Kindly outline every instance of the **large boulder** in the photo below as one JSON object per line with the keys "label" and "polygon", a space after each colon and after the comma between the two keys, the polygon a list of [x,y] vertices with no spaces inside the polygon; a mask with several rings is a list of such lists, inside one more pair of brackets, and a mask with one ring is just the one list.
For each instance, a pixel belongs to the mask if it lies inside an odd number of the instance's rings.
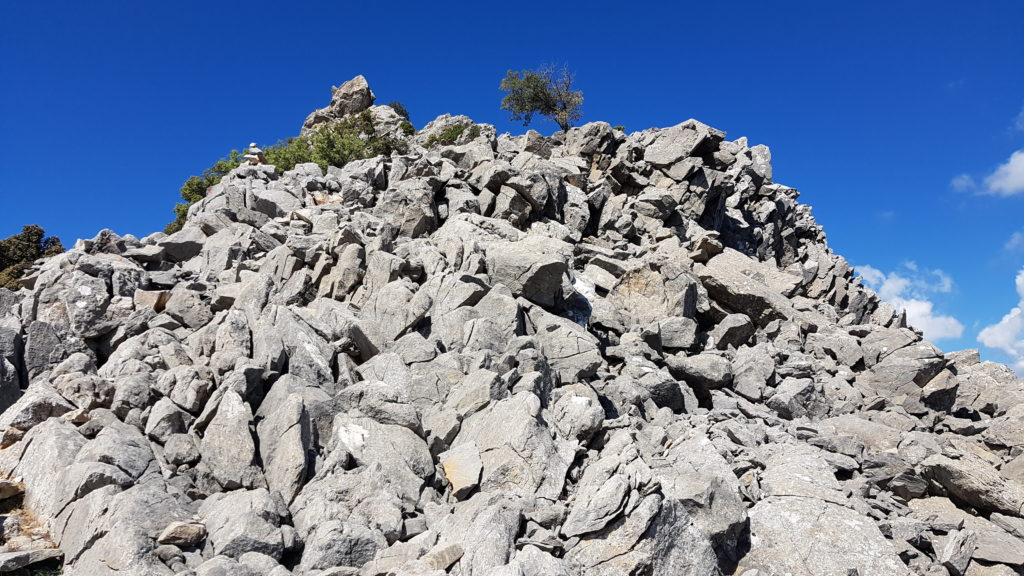
{"label": "large boulder", "polygon": [[364,77],[360,75],[337,87],[332,87],[332,96],[330,104],[326,107],[314,111],[305,120],[302,127],[301,135],[308,135],[318,125],[343,118],[348,115],[358,113],[367,109],[373,104],[375,97]]}

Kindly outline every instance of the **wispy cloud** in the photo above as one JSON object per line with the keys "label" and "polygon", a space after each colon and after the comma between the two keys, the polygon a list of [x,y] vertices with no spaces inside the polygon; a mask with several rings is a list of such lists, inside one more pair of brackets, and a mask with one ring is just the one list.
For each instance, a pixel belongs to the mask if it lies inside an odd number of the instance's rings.
{"label": "wispy cloud", "polygon": [[890,303],[898,310],[906,312],[909,323],[923,332],[926,338],[933,341],[958,338],[962,336],[964,326],[955,317],[937,313],[931,298],[932,294],[952,292],[954,280],[942,270],[925,270],[912,261],[904,263],[900,270],[887,273],[868,265],[854,267],[866,284],[876,291],[881,299]]}
{"label": "wispy cloud", "polygon": [[977,338],[978,342],[988,347],[1000,350],[1010,356],[1014,368],[1019,375],[1024,375],[1024,268],[1018,272],[1015,281],[1019,301],[998,323],[988,326],[981,330]]}
{"label": "wispy cloud", "polygon": [[950,187],[957,192],[969,192],[973,191],[978,187],[972,176],[965,174],[960,174],[951,179]]}
{"label": "wispy cloud", "polygon": [[1007,241],[1004,246],[1004,250],[1013,252],[1024,248],[1024,232],[1018,231],[1011,234],[1010,238]]}
{"label": "wispy cloud", "polygon": [[1024,106],[1022,106],[1022,109],[1014,119],[1013,128],[1018,131],[1024,131]]}

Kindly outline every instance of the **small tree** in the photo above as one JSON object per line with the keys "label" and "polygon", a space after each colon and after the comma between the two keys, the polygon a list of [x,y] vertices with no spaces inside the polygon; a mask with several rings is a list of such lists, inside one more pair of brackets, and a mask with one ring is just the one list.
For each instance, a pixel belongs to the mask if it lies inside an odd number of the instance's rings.
{"label": "small tree", "polygon": [[20,234],[14,235],[0,241],[0,286],[16,291],[20,286],[19,281],[36,259],[55,255],[65,251],[58,237],[46,237],[43,228],[36,225],[24,226]]}
{"label": "small tree", "polygon": [[508,71],[507,75],[501,82],[500,88],[507,93],[502,100],[501,109],[512,112],[510,120],[524,120],[524,125],[529,125],[536,113],[545,116],[558,124],[562,131],[566,131],[582,117],[583,92],[572,90],[573,76],[566,67],[558,68],[549,65],[536,70]]}

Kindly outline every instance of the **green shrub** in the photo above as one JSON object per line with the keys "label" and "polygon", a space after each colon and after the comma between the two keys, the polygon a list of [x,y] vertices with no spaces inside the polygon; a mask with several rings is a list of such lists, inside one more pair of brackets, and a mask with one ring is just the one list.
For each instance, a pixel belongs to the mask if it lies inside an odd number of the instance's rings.
{"label": "green shrub", "polygon": [[0,240],[0,286],[13,290],[20,288],[19,281],[35,260],[43,257],[47,257],[62,253],[64,249],[59,238],[55,237],[46,237],[44,229],[36,225],[23,226],[22,233]]}
{"label": "green shrub", "polygon": [[415,134],[416,130],[412,123],[407,119],[400,122],[400,127],[403,132],[406,136],[411,136]]}
{"label": "green shrub", "polygon": [[201,176],[192,176],[180,187],[180,196],[186,202],[176,204],[174,209],[176,217],[163,231],[168,234],[179,231],[184,224],[189,206],[203,199],[208,189],[220,182],[223,176],[238,166],[242,161],[242,154],[236,150],[232,150],[227,157],[220,159],[204,171]]}
{"label": "green shrub", "polygon": [[[380,155],[389,156],[394,152],[405,153],[409,150],[405,140],[377,134],[372,114],[368,110],[359,114],[347,117],[337,122],[319,126],[312,134],[283,140],[263,150],[268,163],[274,165],[278,173],[283,173],[302,163],[315,162],[325,170],[330,166],[341,167],[353,160],[369,158]],[[164,229],[169,234],[176,232],[183,226],[190,206],[205,197],[207,189],[217,184],[229,172],[241,163],[242,155],[233,149],[231,154],[203,172],[202,176],[189,178],[181,188],[181,196],[186,202],[175,205],[175,220]]]}
{"label": "green shrub", "polygon": [[313,161],[312,156],[311,147],[308,138],[304,137],[293,137],[279,142],[269,147],[263,152],[268,164],[275,166],[277,172],[281,173],[293,169],[296,165]]}
{"label": "green shrub", "polygon": [[388,104],[389,108],[390,107],[399,115],[407,120],[411,119],[410,118],[409,113],[405,106],[401,103],[397,101],[393,101]]}
{"label": "green shrub", "polygon": [[614,130],[622,132],[625,132],[626,130],[625,126],[621,125],[618,125],[613,127]]}
{"label": "green shrub", "polygon": [[454,124],[445,128],[439,133],[435,132],[425,141],[425,147],[429,148],[441,145],[453,145],[462,135],[468,128],[470,139],[475,139],[481,135],[481,129],[477,125],[459,124]]}

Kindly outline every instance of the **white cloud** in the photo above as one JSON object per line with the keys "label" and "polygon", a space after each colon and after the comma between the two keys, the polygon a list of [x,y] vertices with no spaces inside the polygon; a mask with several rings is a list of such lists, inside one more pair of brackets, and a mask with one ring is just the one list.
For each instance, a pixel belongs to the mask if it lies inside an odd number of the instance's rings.
{"label": "white cloud", "polygon": [[887,274],[871,266],[857,266],[856,269],[866,285],[875,290],[881,299],[890,303],[898,310],[906,312],[909,324],[921,330],[927,339],[934,341],[962,337],[963,325],[955,317],[935,313],[934,305],[927,295],[934,293],[947,293],[953,290],[953,280],[942,270],[923,270],[915,262],[905,262],[901,270]]}
{"label": "white cloud", "polygon": [[1009,160],[1001,165],[990,175],[985,180],[985,193],[1002,196],[1010,196],[1024,191],[1024,150],[1018,150],[1012,154]]}
{"label": "white cloud", "polygon": [[967,174],[959,174],[952,179],[950,183],[950,187],[957,192],[966,192],[975,190],[977,186],[973,178]]}
{"label": "white cloud", "polygon": [[1004,246],[1004,250],[1009,251],[1015,251],[1024,248],[1024,232],[1017,231],[1012,234]]}
{"label": "white cloud", "polygon": [[1019,131],[1024,131],[1024,105],[1021,110],[1016,117],[1014,121],[1014,128]]}
{"label": "white cloud", "polygon": [[1020,374],[1024,375],[1024,268],[1016,276],[1015,283],[1019,298],[1017,306],[1011,309],[998,323],[988,326],[981,330],[977,338],[980,343],[988,347],[1000,350],[1010,356],[1014,369]]}

